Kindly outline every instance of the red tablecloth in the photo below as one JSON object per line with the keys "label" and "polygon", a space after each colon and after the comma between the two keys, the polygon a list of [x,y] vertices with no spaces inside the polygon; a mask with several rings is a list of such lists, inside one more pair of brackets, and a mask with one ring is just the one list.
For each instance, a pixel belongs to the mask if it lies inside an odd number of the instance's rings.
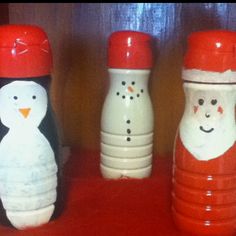
{"label": "red tablecloth", "polygon": [[4,226],[0,226],[0,236],[16,235],[27,236],[66,236],[70,235],[89,236],[177,236],[184,235],[177,230],[172,220],[171,213],[171,180],[172,156],[164,157],[154,156],[152,177],[140,180],[134,179],[106,180],[102,178],[99,168],[99,152],[81,151],[74,149],[64,169],[65,189],[66,196],[65,207],[60,217],[39,228],[23,230],[23,231],[18,230]]}

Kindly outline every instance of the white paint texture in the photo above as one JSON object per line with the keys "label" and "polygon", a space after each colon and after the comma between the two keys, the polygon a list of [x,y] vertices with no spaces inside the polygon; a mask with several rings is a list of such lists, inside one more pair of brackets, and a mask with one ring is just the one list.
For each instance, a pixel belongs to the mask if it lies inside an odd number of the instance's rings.
{"label": "white paint texture", "polygon": [[153,110],[148,90],[148,77],[150,73],[150,70],[137,70],[115,69],[109,69],[110,79],[110,88],[105,100],[103,107],[101,121],[101,169],[102,175],[106,178],[121,178],[125,177],[138,178],[148,177],[150,175],[152,164],[149,157],[152,156],[153,139],[154,117]]}
{"label": "white paint texture", "polygon": [[224,72],[213,72],[205,71],[197,69],[183,69],[182,74],[182,78],[187,81],[197,82],[206,83],[236,83],[236,72],[234,71],[228,70]]}
{"label": "white paint texture", "polygon": [[[54,211],[54,202],[56,201],[57,169],[54,153],[47,139],[40,131],[38,127],[45,116],[47,109],[47,97],[46,90],[40,85],[31,81],[15,81],[0,88],[0,117],[2,124],[9,128],[8,133],[3,138],[0,144],[0,196],[8,217],[11,222],[16,228],[21,229],[29,227],[35,227],[42,224],[47,223]],[[28,109],[27,114],[21,113],[21,109]]]}
{"label": "white paint texture", "polygon": [[181,140],[189,152],[197,159],[207,161],[216,158],[225,152],[234,144],[236,132],[235,119],[235,109],[236,95],[235,91],[236,87],[235,85],[214,85],[200,84],[184,83],[184,89],[186,97],[186,102],[184,114],[179,127]]}

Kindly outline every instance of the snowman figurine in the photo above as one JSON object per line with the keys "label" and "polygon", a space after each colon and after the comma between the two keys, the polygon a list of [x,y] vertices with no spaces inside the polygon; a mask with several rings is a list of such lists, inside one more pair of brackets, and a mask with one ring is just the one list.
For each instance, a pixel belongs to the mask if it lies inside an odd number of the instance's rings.
{"label": "snowman figurine", "polygon": [[59,163],[57,159],[58,155],[58,145],[57,132],[52,113],[52,110],[49,98],[48,87],[50,82],[51,62],[51,54],[46,35],[39,27],[27,25],[5,25],[0,27],[0,64],[1,62],[0,71],[0,197],[6,217],[10,224],[18,229],[22,229],[39,226],[48,222],[55,212],[55,205],[58,198],[58,181]]}
{"label": "snowman figurine", "polygon": [[231,235],[235,232],[236,213],[235,209],[236,203],[236,163],[235,159],[236,149],[235,139],[236,135],[235,117],[236,89],[236,56],[235,52],[236,42],[236,32],[223,30],[208,31],[196,32],[190,35],[188,49],[184,61],[184,66],[182,74],[184,82],[184,90],[186,99],[185,110],[179,126],[175,142],[174,154],[173,179],[173,213],[174,219],[178,227],[182,230],[195,235],[212,235],[216,236]]}
{"label": "snowman figurine", "polygon": [[148,89],[148,78],[150,74],[150,69],[152,65],[152,56],[150,43],[151,37],[146,33],[131,31],[119,31],[111,34],[109,42],[108,62],[110,78],[110,88],[103,106],[101,122],[101,172],[103,177],[112,179],[125,178],[141,178],[148,177],[151,173],[152,162],[153,130],[153,111]]}

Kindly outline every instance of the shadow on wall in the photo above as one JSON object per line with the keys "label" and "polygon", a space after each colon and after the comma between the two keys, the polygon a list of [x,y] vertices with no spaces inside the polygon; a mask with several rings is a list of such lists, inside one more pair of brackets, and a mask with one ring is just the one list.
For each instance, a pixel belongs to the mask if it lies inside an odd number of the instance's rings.
{"label": "shadow on wall", "polygon": [[102,106],[105,92],[107,85],[108,79],[105,62],[105,55],[100,51],[104,49],[104,42],[97,38],[96,39],[96,44],[93,37],[89,37],[85,39],[81,37],[78,37],[72,41],[70,45],[71,63],[64,94],[64,110],[63,112],[64,116],[63,120],[64,122],[65,142],[70,145],[83,148],[98,149],[100,145],[100,119]]}
{"label": "shadow on wall", "polygon": [[0,16],[1,14],[0,21],[0,26],[1,24],[5,24],[9,23],[9,13],[8,4],[6,3],[0,3]]}

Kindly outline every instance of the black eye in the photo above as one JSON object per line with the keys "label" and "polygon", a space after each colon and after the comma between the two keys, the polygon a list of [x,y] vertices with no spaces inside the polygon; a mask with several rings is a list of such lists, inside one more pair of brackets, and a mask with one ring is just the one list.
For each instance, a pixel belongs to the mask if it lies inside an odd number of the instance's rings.
{"label": "black eye", "polygon": [[211,102],[212,105],[216,105],[217,104],[217,100],[216,99],[212,99]]}
{"label": "black eye", "polygon": [[122,81],[122,85],[125,85],[127,83],[124,81]]}
{"label": "black eye", "polygon": [[135,85],[135,82],[134,81],[130,84]]}
{"label": "black eye", "polygon": [[34,95],[33,94],[32,99],[36,99],[36,96]]}
{"label": "black eye", "polygon": [[199,99],[198,102],[199,105],[203,105],[204,103],[204,99]]}
{"label": "black eye", "polygon": [[16,96],[14,96],[13,99],[16,100],[19,98]]}

